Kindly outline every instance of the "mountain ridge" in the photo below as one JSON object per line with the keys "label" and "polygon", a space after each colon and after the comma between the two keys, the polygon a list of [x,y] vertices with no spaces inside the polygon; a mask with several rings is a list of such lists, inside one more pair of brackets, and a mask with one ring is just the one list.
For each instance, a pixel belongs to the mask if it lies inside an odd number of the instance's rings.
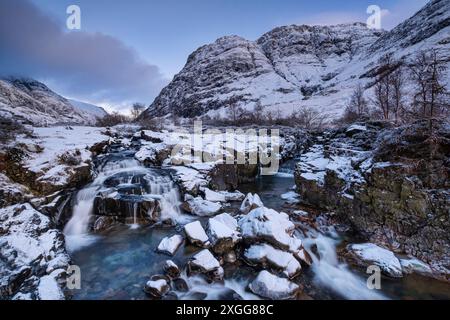
{"label": "mountain ridge", "polygon": [[278,27],[264,34],[255,41],[250,41],[238,36],[225,36],[218,39],[213,43],[204,45],[190,54],[184,67],[162,91],[140,118],[165,117],[172,113],[180,117],[191,118],[204,116],[217,117],[227,117],[227,110],[231,106],[238,106],[249,112],[253,112],[257,104],[261,104],[265,111],[272,112],[280,111],[287,116],[302,107],[309,107],[322,113],[329,118],[338,118],[343,114],[347,101],[358,82],[370,87],[373,82],[368,71],[377,67],[377,62],[386,52],[392,52],[396,57],[409,59],[414,52],[431,47],[441,50],[445,59],[450,59],[449,41],[445,41],[450,22],[450,0],[432,0],[414,15],[390,31],[369,29],[362,23],[351,23],[332,26],[322,26],[294,25]]}

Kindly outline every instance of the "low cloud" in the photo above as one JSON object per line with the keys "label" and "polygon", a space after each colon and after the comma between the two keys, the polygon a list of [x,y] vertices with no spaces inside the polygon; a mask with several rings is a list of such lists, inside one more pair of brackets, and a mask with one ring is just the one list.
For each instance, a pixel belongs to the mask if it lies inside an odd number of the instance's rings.
{"label": "low cloud", "polygon": [[34,5],[26,0],[1,0],[0,5],[0,75],[8,75],[27,76],[42,80],[59,93],[91,102],[100,102],[104,105],[109,103],[122,109],[128,102],[137,101],[151,103],[153,99],[167,82],[160,72],[159,68],[142,60],[136,52],[118,39],[101,33],[89,33],[81,31],[66,31],[65,26],[44,14]]}

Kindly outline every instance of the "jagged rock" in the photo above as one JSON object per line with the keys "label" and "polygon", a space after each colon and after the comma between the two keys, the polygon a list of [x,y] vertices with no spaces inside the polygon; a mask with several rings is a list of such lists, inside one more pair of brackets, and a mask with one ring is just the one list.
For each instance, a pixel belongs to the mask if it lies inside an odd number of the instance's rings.
{"label": "jagged rock", "polygon": [[171,237],[167,237],[163,238],[158,246],[157,251],[160,252],[168,254],[173,256],[178,249],[181,245],[183,243],[184,239],[181,235],[174,235]]}
{"label": "jagged rock", "polygon": [[223,268],[220,265],[219,261],[213,256],[209,250],[204,249],[192,257],[188,264],[189,273],[201,273],[207,276],[208,280],[215,281],[219,281],[223,280],[224,272]]}
{"label": "jagged rock", "polygon": [[25,299],[65,299],[62,285],[65,273],[70,263],[70,258],[66,251],[64,237],[60,231],[52,228],[52,224],[49,218],[32,208],[30,204],[23,204],[0,209],[0,259],[3,263],[0,267],[0,299],[18,298]]}
{"label": "jagged rock", "polygon": [[449,274],[448,265],[450,261],[450,241],[447,234],[450,224],[448,212],[449,187],[448,178],[448,163],[450,128],[445,122],[436,121],[432,139],[429,133],[427,122],[417,122],[412,125],[393,128],[382,122],[368,122],[360,125],[367,128],[356,133],[350,138],[346,134],[347,128],[331,131],[320,141],[301,157],[295,173],[297,189],[302,201],[329,211],[333,211],[340,222],[350,226],[368,241],[392,248],[398,252],[416,257],[429,264],[435,275],[444,278]]}
{"label": "jagged rock", "polygon": [[195,221],[184,226],[184,229],[187,237],[190,243],[197,246],[204,248],[208,248],[210,246],[210,242],[208,237],[204,229],[199,221]]}
{"label": "jagged rock", "polygon": [[399,259],[390,251],[370,243],[366,243],[364,244],[354,244],[347,246],[348,257],[357,264],[362,266],[366,266],[375,265],[380,267],[383,273],[389,276],[398,278],[403,276],[402,269]]}
{"label": "jagged rock", "polygon": [[175,181],[179,184],[181,189],[183,193],[191,195],[195,197],[199,194],[200,189],[205,188],[208,184],[207,178],[205,174],[200,172],[197,170],[183,166],[175,166],[171,168],[173,168],[174,172],[173,176]]}
{"label": "jagged rock", "polygon": [[259,173],[259,169],[258,165],[254,164],[247,164],[243,165],[239,164],[216,164],[208,173],[209,185],[215,190],[219,190],[223,191],[228,190],[234,190],[238,188],[240,184],[245,183],[252,182],[256,178]]}
{"label": "jagged rock", "polygon": [[20,184],[15,183],[6,176],[0,172],[0,207],[4,207],[15,204],[30,201],[33,196],[27,188]]}
{"label": "jagged rock", "polygon": [[110,228],[116,224],[117,222],[113,217],[101,216],[99,217],[98,217],[94,223],[93,227],[93,231],[96,232],[101,232],[106,230]]}
{"label": "jagged rock", "polygon": [[122,222],[133,223],[135,218],[140,223],[153,223],[159,220],[161,209],[158,200],[153,197],[144,196],[129,194],[122,194],[113,189],[101,192],[96,197],[94,201],[94,215],[99,216],[103,216],[114,217]]}
{"label": "jagged rock", "polygon": [[135,155],[135,158],[139,161],[143,163],[147,166],[155,165],[156,166],[160,166],[170,155],[172,148],[171,146],[164,143],[151,143],[153,144],[143,145],[140,149]]}
{"label": "jagged rock", "polygon": [[250,283],[249,287],[252,292],[262,297],[267,298],[273,300],[284,300],[293,298],[297,294],[300,289],[298,285],[284,278],[280,278],[276,276],[265,270],[262,270],[258,275],[254,281]]}
{"label": "jagged rock", "polygon": [[170,279],[175,279],[179,278],[181,272],[178,266],[171,260],[167,260],[164,264],[163,268],[164,270],[164,271]]}
{"label": "jagged rock", "polygon": [[264,207],[264,205],[261,200],[259,196],[256,194],[254,195],[250,193],[249,192],[241,204],[240,211],[245,214],[246,214],[254,209],[258,208],[259,207]]}
{"label": "jagged rock", "polygon": [[295,277],[300,274],[301,270],[301,266],[299,262],[292,253],[290,253],[277,249],[276,249],[269,245],[265,244],[261,244],[257,245],[253,245],[244,251],[244,256],[249,262],[262,265],[264,269],[268,266],[283,270],[284,275],[291,279]]}
{"label": "jagged rock", "polygon": [[225,213],[209,219],[209,226],[208,231],[209,237],[211,241],[213,251],[218,254],[222,254],[227,252],[233,249],[236,244],[240,241],[241,237],[238,231],[238,224],[235,218],[226,213]]}

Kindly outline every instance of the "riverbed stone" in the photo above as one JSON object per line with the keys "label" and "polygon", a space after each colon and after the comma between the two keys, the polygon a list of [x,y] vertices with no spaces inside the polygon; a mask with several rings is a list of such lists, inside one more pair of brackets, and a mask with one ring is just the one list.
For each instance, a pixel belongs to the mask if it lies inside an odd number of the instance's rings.
{"label": "riverbed stone", "polygon": [[294,298],[298,292],[300,288],[298,285],[284,278],[278,277],[263,269],[258,275],[249,285],[249,289],[254,293],[264,298],[275,300],[285,300]]}
{"label": "riverbed stone", "polygon": [[200,273],[205,275],[209,281],[219,281],[223,280],[224,271],[219,262],[214,256],[208,249],[205,249],[194,255],[188,263],[188,270],[190,274]]}
{"label": "riverbed stone", "polygon": [[195,221],[184,226],[184,230],[188,239],[190,243],[194,245],[202,248],[206,248],[210,247],[210,242],[208,237],[203,227],[200,222],[201,221]]}

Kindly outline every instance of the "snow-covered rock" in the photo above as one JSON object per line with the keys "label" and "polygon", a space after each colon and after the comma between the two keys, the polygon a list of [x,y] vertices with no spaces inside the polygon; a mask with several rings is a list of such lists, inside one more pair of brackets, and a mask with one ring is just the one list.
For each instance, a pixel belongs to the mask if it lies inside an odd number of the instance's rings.
{"label": "snow-covered rock", "polygon": [[287,203],[291,204],[295,204],[300,202],[299,195],[299,194],[294,191],[290,191],[286,193],[281,195],[281,198],[287,202]]}
{"label": "snow-covered rock", "polygon": [[226,200],[226,199],[225,195],[218,192],[213,191],[207,188],[206,187],[204,191],[205,195],[205,200],[213,202],[225,202]]}
{"label": "snow-covered rock", "polygon": [[236,244],[241,238],[240,234],[238,231],[238,224],[235,218],[227,213],[224,213],[209,219],[209,226],[208,231],[209,235],[213,248],[214,252],[221,254],[225,253],[233,248]]}
{"label": "snow-covered rock", "polygon": [[[0,243],[0,260],[4,263],[0,264],[0,298],[7,299],[13,296],[22,297],[27,296],[33,299],[63,299],[64,295],[59,281],[61,276],[67,269],[70,263],[70,258],[65,249],[64,237],[61,232],[53,228],[49,218],[32,208],[30,204],[16,205],[0,209],[0,228],[1,232]],[[23,286],[26,281],[27,285]]]}
{"label": "snow-covered rock", "polygon": [[409,274],[414,273],[420,274],[425,276],[429,276],[433,274],[433,272],[429,265],[422,261],[416,258],[401,258],[400,261],[403,273]]}
{"label": "snow-covered rock", "polygon": [[175,166],[171,168],[174,170],[174,178],[178,183],[183,191],[194,196],[197,196],[200,189],[205,187],[209,184],[205,174],[202,173],[197,170],[183,166]]}
{"label": "snow-covered rock", "polygon": [[289,220],[289,216],[284,213],[278,213],[277,211],[263,207],[261,207],[253,210],[246,215],[241,217],[238,222],[240,227],[242,236],[245,241],[252,242],[256,242],[265,241],[283,250],[288,250],[293,253],[298,252],[302,247],[302,241],[291,234],[296,226]]}
{"label": "snow-covered rock", "polygon": [[181,272],[180,269],[176,263],[171,260],[166,260],[163,267],[165,273],[170,277],[168,278],[174,279],[179,278]]}
{"label": "snow-covered rock", "polygon": [[201,221],[195,221],[184,226],[184,230],[189,241],[194,245],[201,247],[206,248],[210,246],[210,242],[208,237],[203,227],[200,222]]}
{"label": "snow-covered rock", "polygon": [[183,209],[192,214],[203,217],[208,216],[212,216],[218,213],[222,209],[222,205],[217,202],[212,202],[204,199],[200,197],[192,198],[194,197],[187,197],[187,199],[183,205]]}
{"label": "snow-covered rock", "polygon": [[207,275],[209,279],[214,280],[223,280],[224,271],[219,262],[208,249],[204,249],[192,257],[188,264],[189,270],[192,273],[201,273]]}
{"label": "snow-covered rock", "polygon": [[254,281],[250,283],[249,287],[252,292],[262,297],[267,298],[273,300],[284,300],[293,298],[299,290],[299,286],[296,284],[284,278],[278,277],[263,269],[258,275]]}
{"label": "snow-covered rock", "polygon": [[225,201],[229,202],[232,201],[241,201],[245,199],[245,195],[239,191],[237,190],[233,192],[225,191],[219,191],[219,194],[223,195],[225,197]]}
{"label": "snow-covered rock", "polygon": [[144,287],[144,291],[148,294],[155,298],[160,298],[166,294],[170,290],[170,286],[166,279],[158,279],[156,280],[152,280],[148,281]]}
{"label": "snow-covered rock", "polygon": [[[90,162],[94,153],[91,149],[96,146],[106,144],[110,141],[110,137],[103,133],[104,128],[75,126],[69,127],[59,126],[55,127],[33,128],[33,136],[18,136],[16,139],[17,147],[23,151],[22,159],[15,164],[9,164],[16,167],[17,172],[20,168],[22,173],[19,179],[22,179],[21,183],[32,185],[38,191],[44,193],[49,193],[57,191],[65,187],[75,186],[87,183],[91,177],[91,171]],[[35,144],[39,147],[30,149],[28,146],[34,146]]]}
{"label": "snow-covered rock", "polygon": [[260,207],[264,207],[264,205],[261,200],[259,196],[256,194],[248,193],[244,200],[243,201],[240,208],[240,211],[245,214],[251,211],[256,208]]}
{"label": "snow-covered rock", "polygon": [[299,262],[292,253],[287,252],[274,248],[270,245],[266,244],[261,244],[257,245],[253,245],[244,251],[244,255],[247,260],[252,263],[260,264],[264,267],[268,266],[283,270],[283,273],[289,278],[293,278],[297,276],[301,271],[301,266]]}
{"label": "snow-covered rock", "polygon": [[181,235],[174,235],[171,237],[167,237],[163,238],[157,248],[157,251],[171,255],[174,255],[177,250],[181,245],[183,243],[184,239]]}
{"label": "snow-covered rock", "polygon": [[401,263],[394,253],[388,250],[371,243],[365,243],[363,244],[352,244],[347,246],[347,250],[351,257],[355,259],[356,263],[365,266],[374,265],[379,266],[383,273],[389,276],[398,278],[403,276]]}

